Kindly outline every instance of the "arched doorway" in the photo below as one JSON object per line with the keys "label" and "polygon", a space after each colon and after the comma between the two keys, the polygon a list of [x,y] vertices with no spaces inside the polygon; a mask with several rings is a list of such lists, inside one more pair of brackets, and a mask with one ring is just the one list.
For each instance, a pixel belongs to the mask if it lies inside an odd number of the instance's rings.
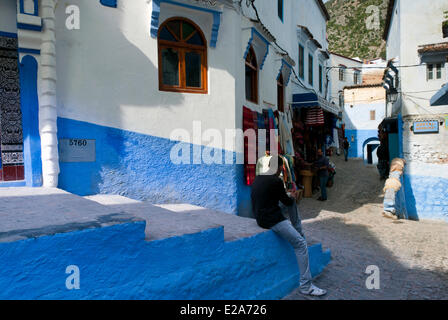
{"label": "arched doorway", "polygon": [[378,162],[378,158],[376,153],[377,149],[380,145],[380,141],[377,137],[373,137],[368,139],[363,143],[363,156],[364,162],[365,164],[376,165]]}

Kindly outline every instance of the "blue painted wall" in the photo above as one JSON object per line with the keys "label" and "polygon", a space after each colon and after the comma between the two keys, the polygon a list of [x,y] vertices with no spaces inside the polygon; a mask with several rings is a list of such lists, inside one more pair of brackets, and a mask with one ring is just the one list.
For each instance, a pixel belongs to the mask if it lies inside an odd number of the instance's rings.
{"label": "blue painted wall", "polygon": [[20,79],[22,120],[23,128],[24,163],[26,185],[32,187],[42,186],[42,173],[41,150],[41,142],[39,130],[39,118],[38,120],[39,108],[37,90],[37,79],[38,65],[36,59],[33,57],[28,55],[24,57],[19,65]]}
{"label": "blue painted wall", "polygon": [[433,177],[412,175],[404,174],[404,190],[406,202],[406,208],[409,219],[418,220],[421,218],[440,219],[448,221],[448,179]]}
{"label": "blue painted wall", "polygon": [[[58,118],[58,138],[96,139],[96,162],[60,163],[59,187],[70,192],[83,196],[102,193],[117,194],[140,200],[147,200],[153,203],[189,203],[229,213],[237,214],[239,209],[248,211],[250,190],[244,186],[244,177],[243,166],[234,164],[182,164],[176,165],[171,162],[170,155],[171,148],[179,142],[166,139],[64,118]],[[194,145],[188,144],[192,159]],[[236,164],[236,155],[232,153],[233,161]],[[225,163],[225,152],[221,152]],[[223,150],[213,149],[212,153]]]}
{"label": "blue painted wall", "polygon": [[[348,157],[351,158],[363,158],[363,149],[365,141],[372,138],[377,138],[378,134],[377,130],[361,130],[345,129],[345,136],[347,137],[351,147],[350,146]],[[352,141],[352,136],[354,137],[354,141]]]}
{"label": "blue painted wall", "polygon": [[[144,241],[145,222],[133,222],[107,227],[71,232],[7,243],[0,243],[0,299],[203,299],[280,299],[298,286],[299,274],[293,248],[271,230],[251,237],[225,243],[223,228],[210,229],[200,233],[148,242]],[[330,252],[322,254],[320,245],[309,247],[312,276],[317,275],[330,260]],[[65,268],[70,265],[77,265],[80,271],[80,290],[68,290],[65,285],[68,275]]]}

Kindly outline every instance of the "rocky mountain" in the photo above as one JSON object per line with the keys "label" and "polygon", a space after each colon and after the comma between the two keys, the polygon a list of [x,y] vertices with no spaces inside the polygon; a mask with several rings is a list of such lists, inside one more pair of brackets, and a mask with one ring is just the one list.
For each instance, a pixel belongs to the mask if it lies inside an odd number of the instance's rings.
{"label": "rocky mountain", "polygon": [[331,16],[327,28],[330,51],[349,57],[358,57],[362,59],[366,59],[385,58],[386,54],[385,49],[385,42],[382,38],[385,22],[387,12],[388,0],[330,0],[325,4]]}

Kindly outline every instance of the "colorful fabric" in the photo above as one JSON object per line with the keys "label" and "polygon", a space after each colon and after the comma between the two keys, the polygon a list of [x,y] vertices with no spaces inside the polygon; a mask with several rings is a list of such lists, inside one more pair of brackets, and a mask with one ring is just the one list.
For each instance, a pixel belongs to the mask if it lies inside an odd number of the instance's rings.
{"label": "colorful fabric", "polygon": [[324,124],[324,114],[322,108],[318,107],[313,107],[309,109],[306,116],[306,122],[305,120],[306,125],[311,126],[323,126]]}
{"label": "colorful fabric", "polygon": [[[248,185],[252,185],[256,175],[256,163],[249,163],[249,154],[254,155],[256,160],[256,153],[257,149],[256,142],[250,141],[246,136],[244,139],[244,169],[245,183]],[[252,111],[246,107],[243,107],[243,131],[246,132],[246,130],[253,129],[255,130],[256,128],[254,121],[254,116]]]}
{"label": "colorful fabric", "polygon": [[270,135],[269,114],[268,110],[265,109],[261,112],[263,112],[264,119],[264,123],[265,123],[264,127],[267,131],[266,138],[266,150],[270,150]]}

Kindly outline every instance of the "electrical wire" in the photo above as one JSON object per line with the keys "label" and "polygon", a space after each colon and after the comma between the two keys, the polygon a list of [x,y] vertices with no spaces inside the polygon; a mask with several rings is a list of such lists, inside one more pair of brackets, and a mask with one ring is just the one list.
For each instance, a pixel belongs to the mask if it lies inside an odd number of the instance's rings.
{"label": "electrical wire", "polygon": [[[313,93],[317,95],[318,95],[314,88],[310,88],[303,84],[299,77],[297,75],[294,69],[295,68],[291,68],[292,73],[293,73],[295,78],[298,82],[299,83],[292,81],[292,82],[309,91],[315,92]],[[252,8],[253,8],[256,16],[257,21],[262,25],[264,26],[259,16],[258,11],[254,3],[256,1],[254,0],[249,0]],[[288,52],[278,44],[276,39],[274,37],[274,43],[278,48],[281,51],[288,56],[290,56]]]}

